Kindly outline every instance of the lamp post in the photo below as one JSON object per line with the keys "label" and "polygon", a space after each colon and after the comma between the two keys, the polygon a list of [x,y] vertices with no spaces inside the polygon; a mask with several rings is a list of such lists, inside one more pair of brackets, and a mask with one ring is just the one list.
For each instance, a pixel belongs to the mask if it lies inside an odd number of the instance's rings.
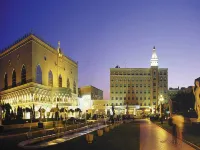
{"label": "lamp post", "polygon": [[159,99],[160,103],[160,117],[162,117],[162,102],[164,99],[162,95],[161,94]]}

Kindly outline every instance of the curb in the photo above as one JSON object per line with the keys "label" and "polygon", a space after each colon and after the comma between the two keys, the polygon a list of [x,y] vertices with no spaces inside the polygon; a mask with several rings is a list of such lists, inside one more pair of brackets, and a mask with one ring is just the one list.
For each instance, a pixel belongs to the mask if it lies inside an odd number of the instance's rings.
{"label": "curb", "polygon": [[[200,147],[199,147],[196,145],[184,139],[182,139],[182,141],[189,145],[197,150],[200,150]],[[151,121],[151,122],[164,130],[171,134],[168,130],[157,124]],[[180,140],[178,137],[177,138]]]}

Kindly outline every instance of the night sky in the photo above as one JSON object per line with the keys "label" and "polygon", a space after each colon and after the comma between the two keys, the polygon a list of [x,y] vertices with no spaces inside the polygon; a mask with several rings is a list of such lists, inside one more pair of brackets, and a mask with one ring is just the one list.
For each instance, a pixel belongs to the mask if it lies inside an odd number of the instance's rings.
{"label": "night sky", "polygon": [[32,30],[37,35],[41,37],[55,47],[57,47],[57,41],[61,40],[61,47],[65,55],[70,57],[79,63],[79,87],[85,85],[92,85],[103,90],[105,99],[109,99],[109,69],[118,65],[122,68],[146,68],[150,67],[150,61],[152,53],[152,49],[155,44],[159,61],[159,67],[164,68],[168,68],[169,72],[169,87],[179,87],[193,85],[194,79],[200,76],[200,0],[140,0],[136,1],[132,0],[65,0],[23,0],[12,0],[0,0],[0,49],[5,48],[19,38]]}

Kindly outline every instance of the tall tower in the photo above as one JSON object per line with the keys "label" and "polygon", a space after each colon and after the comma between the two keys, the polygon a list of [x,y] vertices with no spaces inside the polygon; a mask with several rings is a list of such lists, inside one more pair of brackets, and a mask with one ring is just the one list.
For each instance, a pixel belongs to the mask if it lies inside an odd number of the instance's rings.
{"label": "tall tower", "polygon": [[156,52],[155,46],[154,45],[153,49],[151,61],[151,98],[150,102],[152,107],[156,109],[157,109],[158,105],[158,96],[159,88],[158,90],[159,86],[159,77],[158,62],[158,58]]}
{"label": "tall tower", "polygon": [[156,52],[155,46],[154,45],[153,50],[151,61],[151,66],[158,66],[158,58]]}

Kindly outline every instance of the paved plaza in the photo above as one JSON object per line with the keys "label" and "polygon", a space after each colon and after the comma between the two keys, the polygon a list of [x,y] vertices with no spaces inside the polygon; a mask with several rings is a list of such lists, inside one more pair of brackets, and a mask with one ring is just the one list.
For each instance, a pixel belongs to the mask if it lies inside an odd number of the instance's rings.
{"label": "paved plaza", "polygon": [[194,148],[193,148],[187,144],[179,140],[178,139],[178,144],[173,144],[172,139],[173,139],[172,135],[163,129],[156,125],[151,122],[152,121],[146,120],[140,120],[140,150],[179,150],[177,149],[184,150],[194,150]]}
{"label": "paved plaza", "polygon": [[[76,133],[76,138],[69,140],[73,135],[69,135],[69,137],[63,137],[63,140],[55,143],[59,139],[51,141],[43,142],[42,141],[41,146],[43,147],[42,144],[51,144],[48,142],[55,142],[49,147],[41,148],[41,150],[55,150],[62,149],[79,150],[77,149],[98,150],[106,149],[115,150],[125,150],[123,149],[130,150],[194,150],[194,148],[193,148],[187,144],[178,140],[178,144],[176,145],[172,143],[172,135],[160,127],[156,125],[147,119],[138,119],[131,123],[123,124],[107,133],[103,133],[105,134],[101,137],[98,137],[95,130],[95,132],[93,132],[94,136],[94,140],[92,144],[88,144],[86,141],[85,136],[86,135],[80,136]],[[22,148],[17,147],[18,142],[19,144],[20,136],[19,138],[11,139],[11,141],[7,141],[7,143],[5,139],[2,146],[1,144],[1,150],[12,149],[18,150],[16,149],[22,150]],[[9,144],[9,143],[13,143],[14,144]]]}

